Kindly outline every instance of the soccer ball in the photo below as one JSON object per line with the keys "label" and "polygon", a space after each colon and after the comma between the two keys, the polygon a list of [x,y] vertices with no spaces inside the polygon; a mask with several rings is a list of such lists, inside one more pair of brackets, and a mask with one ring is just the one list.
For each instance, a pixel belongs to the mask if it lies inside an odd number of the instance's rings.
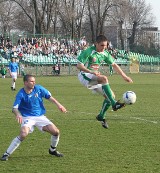
{"label": "soccer ball", "polygon": [[133,104],[136,102],[136,94],[132,91],[128,91],[123,94],[123,99],[124,103],[128,105]]}

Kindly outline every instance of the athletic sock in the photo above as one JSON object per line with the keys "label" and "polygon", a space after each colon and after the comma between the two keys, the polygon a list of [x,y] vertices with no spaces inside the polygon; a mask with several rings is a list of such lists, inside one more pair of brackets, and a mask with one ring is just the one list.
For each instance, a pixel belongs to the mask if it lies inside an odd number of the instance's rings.
{"label": "athletic sock", "polygon": [[102,108],[98,116],[99,119],[101,120],[105,119],[105,114],[106,112],[109,108],[111,104],[111,102],[109,100],[105,99],[103,103]]}
{"label": "athletic sock", "polygon": [[6,153],[6,154],[10,154],[9,155],[13,153],[18,147],[22,141],[18,138],[20,137],[15,137],[17,138],[14,138],[7,150]]}
{"label": "athletic sock", "polygon": [[50,151],[52,152],[56,150],[56,147],[54,147],[50,146]]}
{"label": "athletic sock", "polygon": [[106,84],[102,85],[102,90],[105,96],[109,98],[108,99],[110,100],[112,106],[114,106],[116,102],[117,101],[113,98],[111,89],[109,84]]}
{"label": "athletic sock", "polygon": [[13,86],[12,84],[13,89],[15,89],[15,82],[13,82]]}
{"label": "athletic sock", "polygon": [[59,140],[59,135],[57,136],[53,136],[52,134],[51,139],[51,145],[52,149],[57,147]]}

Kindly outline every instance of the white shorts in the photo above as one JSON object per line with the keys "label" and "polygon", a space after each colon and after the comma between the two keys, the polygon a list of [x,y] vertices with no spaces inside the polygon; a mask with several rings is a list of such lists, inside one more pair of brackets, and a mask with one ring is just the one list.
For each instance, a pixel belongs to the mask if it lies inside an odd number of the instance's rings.
{"label": "white shorts", "polygon": [[17,72],[12,72],[11,75],[12,79],[17,79]]}
{"label": "white shorts", "polygon": [[102,84],[98,84],[97,78],[98,77],[94,75],[94,74],[82,72],[79,72],[78,77],[79,80],[81,84],[89,89],[90,89],[94,92],[99,92],[97,93],[103,94],[102,89]]}
{"label": "white shorts", "polygon": [[22,117],[23,121],[22,122],[21,127],[25,127],[23,126],[29,127],[30,131],[28,132],[31,133],[34,131],[34,127],[37,127],[40,131],[44,131],[42,129],[43,127],[48,125],[53,124],[46,116],[42,115],[43,116],[34,116]]}

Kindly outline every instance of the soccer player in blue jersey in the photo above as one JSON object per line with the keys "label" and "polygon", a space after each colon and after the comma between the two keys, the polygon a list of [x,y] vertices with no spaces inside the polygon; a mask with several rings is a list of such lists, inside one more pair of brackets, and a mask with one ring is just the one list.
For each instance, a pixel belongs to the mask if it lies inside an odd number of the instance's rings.
{"label": "soccer player in blue jersey", "polygon": [[9,68],[8,68],[10,76],[12,77],[12,81],[11,90],[16,90],[15,87],[16,82],[17,78],[18,70],[19,66],[18,68],[18,63],[17,63],[15,58],[13,57],[12,56],[11,61],[9,64]]}
{"label": "soccer player in blue jersey", "polygon": [[112,66],[115,71],[120,75],[121,75],[123,79],[127,82],[131,83],[133,82],[131,78],[124,73],[120,67],[116,63],[109,52],[107,51],[108,47],[108,43],[107,39],[104,35],[100,35],[98,36],[97,36],[95,45],[89,47],[81,53],[78,57],[78,62],[77,67],[80,71],[78,75],[78,78],[82,85],[83,85],[89,89],[94,90],[94,92],[97,92],[104,96],[104,101],[102,105],[102,107],[96,119],[101,122],[101,123],[104,128],[108,128],[108,125],[105,118],[106,113],[110,106],[112,106],[113,111],[118,111],[116,110],[120,109],[126,105],[116,100],[115,101],[115,96],[113,91],[111,89],[107,76],[103,75],[99,72],[100,67],[102,64],[104,62]]}
{"label": "soccer player in blue jersey", "polygon": [[45,132],[47,132],[51,134],[51,145],[49,149],[49,154],[59,157],[63,157],[63,154],[57,151],[56,148],[58,144],[59,140],[59,129],[45,116],[46,110],[43,103],[43,98],[44,98],[56,105],[59,110],[65,113],[67,112],[66,108],[62,105],[53,97],[52,96],[50,92],[42,86],[40,85],[36,85],[35,82],[35,77],[31,75],[25,75],[23,79],[24,83],[24,87],[17,93],[16,98],[14,102],[12,111],[15,115],[17,121],[21,124],[21,128],[20,133],[17,137],[15,137],[6,151],[3,155],[1,159],[2,161],[6,161],[11,154],[17,149],[21,143],[27,136],[28,134],[33,132],[35,125],[40,131]]}

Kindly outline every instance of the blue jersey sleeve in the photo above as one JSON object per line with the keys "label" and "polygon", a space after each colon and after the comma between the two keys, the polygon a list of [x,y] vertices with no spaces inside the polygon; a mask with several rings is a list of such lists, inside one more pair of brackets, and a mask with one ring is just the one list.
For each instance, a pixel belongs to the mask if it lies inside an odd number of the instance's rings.
{"label": "blue jersey sleeve", "polygon": [[13,108],[17,108],[18,110],[20,103],[21,105],[21,101],[23,97],[23,96],[22,92],[23,94],[22,90],[24,89],[22,89],[17,93],[13,106]]}
{"label": "blue jersey sleeve", "polygon": [[47,89],[40,85],[35,86],[40,89],[38,90],[42,91],[40,93],[43,98],[48,99],[51,97],[51,94]]}

